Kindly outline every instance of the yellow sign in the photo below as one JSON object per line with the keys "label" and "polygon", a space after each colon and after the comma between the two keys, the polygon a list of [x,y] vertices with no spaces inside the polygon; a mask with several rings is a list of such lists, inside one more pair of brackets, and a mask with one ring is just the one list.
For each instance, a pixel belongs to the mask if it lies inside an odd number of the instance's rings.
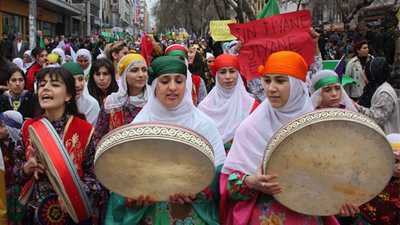
{"label": "yellow sign", "polygon": [[227,41],[236,40],[237,38],[232,35],[231,35],[229,26],[227,25],[231,23],[236,23],[236,20],[213,20],[215,21],[210,21],[210,29],[212,38],[216,41]]}

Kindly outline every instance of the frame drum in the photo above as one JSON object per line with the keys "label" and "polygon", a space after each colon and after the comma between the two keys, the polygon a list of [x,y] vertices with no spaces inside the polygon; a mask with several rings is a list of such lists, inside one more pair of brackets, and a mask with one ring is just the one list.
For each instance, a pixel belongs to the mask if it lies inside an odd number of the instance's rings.
{"label": "frame drum", "polygon": [[300,116],[290,121],[274,134],[270,140],[265,150],[263,164],[264,174],[277,174],[278,177],[268,182],[280,182],[283,192],[274,196],[277,201],[288,208],[302,214],[318,216],[326,216],[339,214],[342,204],[349,202],[357,205],[361,205],[371,200],[385,188],[391,178],[394,166],[393,152],[384,132],[372,119],[356,112],[339,109],[326,109],[313,111]]}
{"label": "frame drum", "polygon": [[136,200],[141,195],[145,196],[150,195],[155,201],[169,201],[169,196],[176,193],[195,194],[200,192],[211,184],[215,176],[214,155],[211,144],[200,134],[188,128],[173,123],[155,122],[142,122],[122,126],[112,131],[103,137],[97,145],[94,168],[96,176],[102,185],[119,195]]}
{"label": "frame drum", "polygon": [[42,119],[29,126],[29,133],[31,140],[34,145],[37,152],[37,155],[40,161],[46,169],[45,172],[53,187],[58,196],[62,199],[65,204],[69,214],[75,223],[81,222],[93,216],[90,202],[87,196],[75,166],[57,133],[50,122],[46,119]]}

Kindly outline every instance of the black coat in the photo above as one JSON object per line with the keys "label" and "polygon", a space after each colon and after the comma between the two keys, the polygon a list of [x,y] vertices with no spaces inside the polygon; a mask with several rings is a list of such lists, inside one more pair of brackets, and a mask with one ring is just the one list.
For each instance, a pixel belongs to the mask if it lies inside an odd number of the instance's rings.
{"label": "black coat", "polygon": [[[22,113],[23,118],[34,118],[35,110],[38,103],[38,100],[36,95],[31,92],[28,91],[25,96],[19,108],[18,107],[18,112]],[[1,95],[0,96],[0,113],[1,113],[7,110],[13,110],[13,108],[10,103],[9,98],[9,97],[3,94]]]}

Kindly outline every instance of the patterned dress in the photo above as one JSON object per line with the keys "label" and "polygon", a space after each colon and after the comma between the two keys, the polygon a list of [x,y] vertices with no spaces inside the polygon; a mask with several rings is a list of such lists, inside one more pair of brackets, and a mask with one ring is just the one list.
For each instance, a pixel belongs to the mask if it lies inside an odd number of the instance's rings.
{"label": "patterned dress", "polygon": [[274,199],[271,195],[260,193],[257,195],[257,190],[251,190],[247,188],[245,183],[245,179],[247,175],[239,171],[235,171],[230,174],[228,181],[227,188],[230,198],[237,200],[242,200],[246,201],[258,196],[255,206],[253,209],[248,225],[292,225],[296,224],[309,225],[323,225],[323,218],[321,217],[309,216],[297,213],[287,208],[276,201]]}
{"label": "patterned dress", "polygon": [[6,196],[7,200],[7,209],[8,225],[17,225],[25,211],[25,206],[19,203],[18,199],[22,190],[22,186],[15,183],[13,179],[13,173],[14,159],[13,157],[14,143],[3,140],[1,142],[1,148],[3,156],[5,171]]}
{"label": "patterned dress", "polygon": [[361,211],[358,215],[353,221],[352,225],[369,225],[373,224],[386,225],[400,225],[400,219],[399,215],[400,209],[400,178],[393,177],[389,183],[382,192],[369,202],[359,207]]}
{"label": "patterned dress", "polygon": [[[81,180],[85,191],[93,206],[99,205],[95,202],[100,196],[100,187],[98,181],[96,180],[93,167],[95,150],[95,141],[92,137],[82,155],[82,162],[80,165],[80,169],[83,174]],[[43,199],[52,195],[56,195],[56,194],[49,180],[45,174],[39,174],[39,179],[35,181],[32,193],[30,195],[25,215],[21,218],[21,224],[39,224],[37,214],[37,210]],[[15,183],[22,185],[26,185],[33,177],[24,175],[23,166],[27,162],[26,153],[25,142],[22,135],[21,135],[14,153],[15,166],[13,170],[15,177]],[[68,127],[80,127],[76,124],[69,124],[71,116],[67,115],[52,123],[53,126],[61,139],[67,134],[66,129]],[[95,214],[92,220],[93,225],[98,223],[98,215]],[[74,157],[69,152],[72,161]],[[79,168],[78,173],[79,175]],[[24,125],[23,130],[24,131]]]}

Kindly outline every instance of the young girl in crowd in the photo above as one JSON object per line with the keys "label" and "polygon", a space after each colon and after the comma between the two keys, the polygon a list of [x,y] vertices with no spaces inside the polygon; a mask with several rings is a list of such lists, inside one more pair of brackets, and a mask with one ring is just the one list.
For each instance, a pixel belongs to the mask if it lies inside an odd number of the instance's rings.
{"label": "young girl in crowd", "polygon": [[114,80],[115,74],[115,70],[111,60],[106,58],[102,58],[94,61],[92,65],[88,82],[88,88],[89,94],[93,96],[97,101],[100,107],[102,107],[104,103],[107,96],[114,92],[118,92],[118,85],[115,79]]}
{"label": "young girl in crowd", "polygon": [[220,54],[217,58],[210,66],[212,74],[216,80],[216,85],[207,96],[202,103],[198,106],[199,110],[203,112],[211,118],[212,118],[217,125],[220,134],[225,145],[226,154],[228,154],[236,129],[240,124],[250,113],[256,109],[259,104],[246,90],[239,72],[239,61],[235,56],[228,54]]}
{"label": "young girl in crowd", "polygon": [[72,74],[75,80],[76,99],[77,105],[79,112],[84,114],[86,118],[87,122],[91,123],[94,126],[96,126],[98,115],[100,111],[100,108],[95,99],[90,95],[87,89],[85,80],[84,76],[84,72],[79,64],[72,62],[67,62],[61,66],[69,70]]}
{"label": "young girl in crowd", "polygon": [[[26,213],[21,220],[21,224],[39,224],[37,211],[35,212],[40,205],[47,203],[46,198],[50,198],[56,194],[49,180],[44,172],[45,168],[36,158],[36,150],[32,147],[29,134],[28,127],[40,119],[45,118],[49,120],[62,140],[64,145],[69,153],[73,162],[78,167],[77,171],[89,198],[92,199],[100,194],[100,187],[98,182],[95,178],[93,167],[95,148],[95,143],[92,137],[94,128],[91,124],[85,121],[85,116],[79,112],[76,103],[75,80],[69,71],[65,68],[47,68],[40,71],[37,76],[39,85],[38,92],[38,96],[40,107],[39,116],[25,122],[22,128],[22,132],[15,150],[14,155],[15,164],[14,168],[15,182],[24,186],[22,195],[27,194],[29,199]],[[76,134],[79,136],[79,141],[80,145],[74,145],[68,144]],[[25,191],[35,179],[32,192]],[[81,155],[81,157],[72,157],[71,154],[75,156]]]}
{"label": "young girl in crowd", "polygon": [[[342,108],[357,111],[352,102],[345,91],[342,86],[338,76],[335,71],[329,70],[323,70],[316,73],[312,80],[312,84],[313,92],[311,99],[314,109],[333,108]],[[355,82],[354,80],[348,77],[343,76],[344,81],[343,79],[342,83],[346,84],[349,82]]]}
{"label": "young girl in crowd", "polygon": [[[111,197],[107,212],[106,224],[116,224],[120,225],[137,224],[183,224],[189,222],[193,224],[219,224],[219,220],[217,200],[214,196],[218,196],[218,180],[220,168],[225,160],[225,154],[223,148],[223,144],[215,124],[210,118],[196,108],[193,104],[189,90],[186,86],[187,67],[182,61],[174,57],[164,56],[156,59],[152,62],[148,82],[151,86],[149,101],[143,109],[135,119],[134,122],[152,121],[160,121],[171,122],[188,127],[202,134],[211,144],[213,148],[215,157],[215,165],[217,169],[215,181],[207,188],[198,194],[178,193],[170,196],[170,202],[153,202],[150,196],[142,196],[137,199],[128,201],[124,198],[113,193]],[[173,99],[169,97],[170,92],[177,95]],[[213,195],[205,195],[211,190]]]}
{"label": "young girl in crowd", "polygon": [[129,53],[129,50],[124,41],[120,41],[118,42],[110,43],[106,45],[105,54],[108,59],[112,60],[113,63],[115,68],[115,78],[117,82],[118,86],[120,86],[121,82],[121,78],[119,75],[118,69],[118,65],[121,59]]}
{"label": "young girl in crowd", "polygon": [[[291,119],[313,110],[312,104],[308,96],[308,90],[305,83],[308,69],[304,60],[298,53],[283,51],[272,54],[263,66],[258,67],[258,73],[263,77],[265,90],[268,98],[251,114],[247,117],[237,129],[234,137],[234,141],[221,173],[220,188],[221,200],[220,207],[221,223],[236,225],[258,224],[266,222],[284,224],[321,224],[322,222],[326,225],[333,224],[338,224],[333,216],[328,217],[306,216],[290,210],[273,199],[272,195],[283,192],[279,183],[272,183],[267,181],[280,175],[270,174],[262,175],[262,165],[263,155],[268,142],[275,132]],[[359,211],[356,205],[344,204],[341,209],[342,216],[354,215]]]}
{"label": "young girl in crowd", "polygon": [[25,75],[22,70],[16,68],[13,69],[9,70],[6,79],[7,85],[10,89],[4,92],[0,97],[0,112],[3,112],[7,110],[15,110],[21,113],[24,118],[34,118],[35,111],[37,104],[37,97],[33,93],[29,91],[24,89],[25,85]]}
{"label": "young girl in crowd", "polygon": [[45,62],[47,56],[47,52],[44,48],[38,47],[37,47],[32,50],[32,56],[34,60],[34,64],[27,70],[26,75],[26,87],[25,89],[29,91],[34,92],[34,80],[38,72],[42,69]]}

